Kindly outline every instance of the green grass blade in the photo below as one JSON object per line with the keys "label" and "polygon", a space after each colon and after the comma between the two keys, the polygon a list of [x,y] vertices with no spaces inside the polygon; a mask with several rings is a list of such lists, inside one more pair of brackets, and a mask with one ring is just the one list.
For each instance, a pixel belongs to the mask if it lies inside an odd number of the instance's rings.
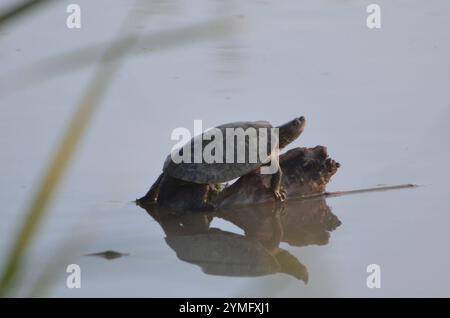
{"label": "green grass blade", "polygon": [[6,11],[0,13],[0,27],[5,24],[28,13],[29,13],[40,6],[44,4],[49,3],[54,0],[31,0],[23,2],[22,2]]}

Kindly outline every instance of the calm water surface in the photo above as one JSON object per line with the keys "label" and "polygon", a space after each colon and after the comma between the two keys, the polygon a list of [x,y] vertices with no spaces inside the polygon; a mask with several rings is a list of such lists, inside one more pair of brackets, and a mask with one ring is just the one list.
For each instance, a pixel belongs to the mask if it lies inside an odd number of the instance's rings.
{"label": "calm water surface", "polygon": [[[367,1],[306,0],[275,3],[263,1],[200,1],[188,4],[180,1],[154,2],[145,24],[137,23],[131,27],[144,33],[180,27],[229,15],[238,15],[244,24],[235,35],[154,52],[142,44],[130,55],[109,89],[59,191],[45,223],[33,245],[20,294],[25,295],[45,269],[51,278],[51,296],[75,297],[92,296],[162,296],[186,297],[203,296],[301,297],[322,296],[448,296],[450,292],[450,256],[447,248],[450,243],[449,133],[450,103],[450,3],[446,1],[378,1],[382,9],[382,29],[370,31],[365,25]],[[275,218],[271,207],[249,208],[212,216],[202,215],[180,220],[166,220],[154,211],[148,212],[130,202],[145,193],[160,171],[165,157],[173,144],[169,135],[175,127],[193,128],[193,120],[202,118],[205,128],[230,121],[266,119],[277,125],[302,114],[308,119],[308,127],[294,146],[326,145],[331,156],[342,165],[327,189],[333,191],[407,183],[423,185],[414,189],[346,196],[307,203],[290,202]],[[3,89],[0,98],[0,214],[0,259],[2,263],[43,172],[95,69],[94,65],[13,91]],[[129,1],[79,1],[82,9],[82,29],[69,31],[65,26],[67,1],[60,1],[25,19],[0,29],[0,83],[6,87],[8,76],[22,67],[45,57],[113,39],[128,9],[144,10],[143,5],[132,6]],[[82,289],[66,289],[66,265],[78,263],[82,270]],[[381,289],[366,288],[367,265],[381,265]],[[82,255],[108,250],[130,254],[113,260]]]}

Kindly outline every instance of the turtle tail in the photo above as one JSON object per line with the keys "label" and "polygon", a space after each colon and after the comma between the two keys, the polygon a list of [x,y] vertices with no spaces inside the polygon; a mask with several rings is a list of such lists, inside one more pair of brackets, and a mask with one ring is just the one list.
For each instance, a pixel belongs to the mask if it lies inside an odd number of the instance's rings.
{"label": "turtle tail", "polygon": [[158,197],[159,193],[160,184],[162,179],[165,173],[161,173],[161,174],[153,184],[149,190],[143,197],[136,200],[137,205],[138,204],[146,204],[155,203]]}

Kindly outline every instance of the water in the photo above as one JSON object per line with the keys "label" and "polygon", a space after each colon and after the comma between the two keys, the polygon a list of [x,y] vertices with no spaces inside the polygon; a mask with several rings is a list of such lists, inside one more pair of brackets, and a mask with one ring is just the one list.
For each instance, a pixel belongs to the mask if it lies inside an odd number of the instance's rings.
{"label": "water", "polygon": [[[203,1],[187,4],[179,1],[154,3],[146,25],[137,24],[132,27],[145,33],[206,21],[225,15],[239,15],[244,25],[236,35],[155,52],[144,46],[135,49],[149,53],[130,56],[113,82],[73,162],[43,227],[34,241],[20,294],[25,295],[45,268],[51,269],[51,296],[75,297],[88,296],[224,296],[284,296],[288,297],[335,296],[448,296],[450,289],[448,245],[450,241],[449,224],[450,191],[448,186],[450,150],[447,142],[450,99],[450,37],[450,4],[446,1],[378,1],[382,9],[382,29],[370,31],[365,24],[367,2],[307,1],[286,1],[281,4],[259,1],[239,2]],[[286,273],[272,273],[258,277],[207,275],[196,265],[179,259],[159,223],[130,201],[144,194],[159,173],[164,159],[174,142],[170,140],[170,133],[176,126],[192,129],[194,119],[202,119],[205,127],[238,120],[268,120],[278,125],[301,115],[307,117],[308,125],[302,137],[291,146],[326,145],[331,156],[343,165],[327,187],[331,191],[407,183],[421,184],[419,188],[380,193],[371,193],[327,199],[325,205],[341,224],[331,231],[309,223],[293,222],[294,233],[319,233],[329,237],[327,244],[321,245],[313,239],[301,244],[282,242],[279,247],[289,253],[308,270],[308,284]],[[0,232],[0,257],[3,261],[41,176],[94,70],[94,65],[0,96],[0,198],[2,202]],[[112,39],[131,4],[127,1],[78,1],[82,9],[82,29],[69,31],[65,25],[65,0],[0,30],[0,74],[10,74],[25,65],[52,55]],[[78,263],[82,270],[82,289],[68,289],[65,284],[66,265]],[[240,235],[233,238],[246,245],[244,229],[224,218],[215,217],[210,226]],[[381,265],[381,289],[367,289],[366,269],[369,264]],[[111,260],[83,255],[108,250],[130,254]],[[309,215],[300,211],[297,203],[288,203],[289,215]],[[201,251],[202,242],[188,239],[184,243]]]}

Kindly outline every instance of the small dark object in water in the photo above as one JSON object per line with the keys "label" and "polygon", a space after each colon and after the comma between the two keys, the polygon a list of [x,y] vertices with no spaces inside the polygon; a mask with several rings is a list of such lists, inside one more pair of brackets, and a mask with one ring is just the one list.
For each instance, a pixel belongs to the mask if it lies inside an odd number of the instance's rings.
{"label": "small dark object in water", "polygon": [[110,250],[107,250],[107,251],[95,253],[87,254],[84,255],[87,256],[96,256],[104,258],[108,260],[110,260],[122,257],[127,256],[130,254],[128,253],[122,253]]}

